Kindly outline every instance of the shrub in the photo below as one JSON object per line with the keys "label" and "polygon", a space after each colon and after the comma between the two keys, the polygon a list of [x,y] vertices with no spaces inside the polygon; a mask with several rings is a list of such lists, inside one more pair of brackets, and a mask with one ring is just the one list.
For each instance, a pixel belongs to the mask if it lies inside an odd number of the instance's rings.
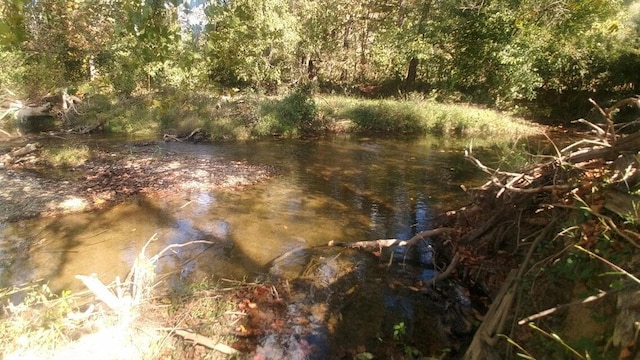
{"label": "shrub", "polygon": [[298,132],[302,136],[311,134],[317,132],[322,127],[317,115],[317,108],[312,94],[310,85],[302,85],[286,97],[278,104],[276,112],[285,130],[293,133]]}
{"label": "shrub", "polygon": [[351,110],[349,114],[360,131],[370,132],[422,133],[425,133],[423,111],[420,107],[413,103],[393,101],[385,100],[387,101],[364,102]]}

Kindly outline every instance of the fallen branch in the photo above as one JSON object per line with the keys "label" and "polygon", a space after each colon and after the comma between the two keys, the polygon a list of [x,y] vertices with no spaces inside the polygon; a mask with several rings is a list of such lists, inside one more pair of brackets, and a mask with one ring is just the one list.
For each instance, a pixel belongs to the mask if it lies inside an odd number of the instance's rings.
{"label": "fallen branch", "polygon": [[[508,172],[490,168],[485,165],[477,159],[472,155],[472,149],[465,149],[465,157],[473,163],[477,167],[482,171],[494,177],[497,175],[517,177],[522,177],[526,175],[519,173]],[[532,176],[531,179],[526,180],[532,180],[533,178]]]}
{"label": "fallen branch", "polygon": [[491,305],[486,315],[484,320],[476,332],[471,344],[465,353],[464,360],[496,359],[501,359],[496,350],[496,346],[501,337],[506,321],[513,313],[513,302],[516,296],[520,282],[537,247],[542,240],[546,238],[547,233],[554,228],[555,221],[552,221],[541,231],[531,245],[524,259],[521,263],[519,269],[512,269],[508,275],[499,293]]}
{"label": "fallen branch", "polygon": [[598,137],[600,138],[604,138],[606,136],[606,132],[601,127],[586,120],[582,118],[571,122],[574,123],[579,123],[584,124],[593,129]]}
{"label": "fallen branch", "polygon": [[39,148],[37,143],[29,143],[23,147],[10,152],[10,156],[16,158],[14,157],[18,157],[26,155],[35,151]]}
{"label": "fallen branch", "polygon": [[[370,249],[377,250],[383,247],[404,246],[408,248],[419,241],[429,237],[435,236],[447,233],[457,232],[457,230],[452,228],[439,228],[435,229],[423,231],[417,234],[409,240],[385,239],[366,241],[361,241],[349,243],[330,241],[327,246],[339,246],[347,248]],[[424,283],[424,287],[432,286],[436,283],[448,277],[455,269],[460,259],[460,254],[456,252],[449,263],[447,267],[444,271],[439,273],[433,278]]]}
{"label": "fallen branch", "polygon": [[104,127],[104,126],[107,122],[107,119],[103,119],[98,121],[92,125],[79,130],[79,133],[82,134],[87,134],[92,132],[97,129]]}
{"label": "fallen branch", "polygon": [[196,142],[199,140],[195,138],[199,135],[206,136],[205,132],[200,128],[195,128],[190,134],[186,136],[180,137],[176,135],[164,134],[162,139],[166,142],[173,141],[181,142],[188,141],[192,141]]}
{"label": "fallen branch", "polygon": [[434,285],[438,282],[443,280],[450,276],[453,271],[456,267],[460,259],[460,255],[457,251],[444,271],[439,273],[433,278],[424,282],[424,287],[429,287]]}
{"label": "fallen branch", "polygon": [[495,212],[495,214],[481,226],[476,228],[473,232],[469,233],[457,242],[460,244],[468,244],[475,240],[481,236],[490,229],[494,227],[503,217],[505,215],[504,212]]}
{"label": "fallen branch", "polygon": [[183,140],[182,140],[177,136],[176,135],[164,134],[163,136],[163,140],[166,142],[172,141],[183,142]]}
{"label": "fallen branch", "polygon": [[[494,184],[501,188],[514,192],[532,194],[543,192],[562,191],[566,191],[571,189],[575,186],[569,184],[559,185],[547,185],[530,188],[523,188],[515,187],[509,184],[502,184],[497,178],[492,179]],[[501,192],[497,193],[496,197],[500,196]]]}
{"label": "fallen branch", "polygon": [[423,231],[417,234],[409,240],[387,239],[365,241],[351,242],[337,242],[332,240],[328,244],[328,246],[338,246],[347,248],[378,249],[383,247],[402,246],[411,246],[417,242],[431,236],[435,236],[447,233],[457,232],[458,230],[451,228],[440,228]]}
{"label": "fallen branch", "polygon": [[609,146],[581,150],[566,156],[563,162],[576,163],[580,163],[600,158],[607,161],[613,160],[618,157],[619,154],[624,152],[637,151],[640,147],[640,133],[634,133],[624,137],[618,138],[616,142]]}
{"label": "fallen branch", "polygon": [[485,319],[477,330],[469,347],[466,351],[463,359],[470,360],[501,359],[496,346],[508,315],[511,314],[513,300],[515,295],[517,271],[515,269],[510,272],[501,289],[485,316]]}
{"label": "fallen branch", "polygon": [[639,108],[640,110],[640,96],[636,96],[628,98],[619,101],[610,107],[605,110],[607,114],[611,114],[614,110],[622,108],[628,106],[634,106]]}
{"label": "fallen branch", "polygon": [[552,314],[562,309],[581,304],[585,304],[602,298],[611,293],[601,291],[600,293],[596,295],[590,296],[582,300],[566,304],[559,305],[555,307],[539,312],[533,315],[527,317],[518,321],[518,325],[523,325],[538,319]]}
{"label": "fallen branch", "polygon": [[206,347],[223,353],[229,355],[234,355],[239,354],[239,351],[229,346],[215,341],[207,337],[185,330],[178,329],[174,331],[174,333],[188,341],[191,341],[196,344],[202,345]]}

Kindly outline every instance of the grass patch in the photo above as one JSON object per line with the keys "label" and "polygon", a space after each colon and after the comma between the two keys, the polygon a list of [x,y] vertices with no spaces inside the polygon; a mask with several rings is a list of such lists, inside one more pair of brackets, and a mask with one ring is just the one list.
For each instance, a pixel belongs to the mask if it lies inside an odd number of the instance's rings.
{"label": "grass patch", "polygon": [[68,145],[61,148],[55,149],[50,149],[43,151],[43,158],[50,164],[55,167],[74,167],[82,165],[89,159],[91,155],[89,147],[85,145]]}
{"label": "grass patch", "polygon": [[207,136],[207,140],[240,140],[270,137],[307,137],[340,132],[363,133],[408,134],[416,135],[431,134],[443,136],[507,135],[511,136],[526,135],[540,132],[539,127],[509,114],[465,104],[445,104],[430,100],[418,99],[402,100],[388,99],[374,100],[332,95],[312,95],[309,89],[299,88],[284,96],[266,97],[250,93],[238,93],[231,96],[220,96],[215,94],[170,92],[125,99],[110,99],[103,95],[96,95],[88,100],[83,121],[88,125],[106,119],[105,130],[109,132],[140,135],[157,135],[168,134],[185,137],[195,129],[201,129]]}
{"label": "grass patch", "polygon": [[480,134],[491,135],[526,135],[540,132],[539,127],[524,120],[505,113],[464,104],[445,104],[430,100],[395,100],[389,99],[375,100],[336,96],[318,96],[317,101],[319,111],[335,121],[347,120],[353,123],[352,131],[361,132],[411,134],[431,134],[445,136],[471,136]]}

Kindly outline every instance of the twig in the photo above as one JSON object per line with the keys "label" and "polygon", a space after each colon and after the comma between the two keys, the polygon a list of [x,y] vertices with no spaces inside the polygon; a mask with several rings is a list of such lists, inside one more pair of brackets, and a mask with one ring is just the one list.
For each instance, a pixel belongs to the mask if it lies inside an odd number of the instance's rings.
{"label": "twig", "polygon": [[618,129],[618,131],[622,130],[630,126],[636,125],[640,124],[640,118],[626,123],[620,124],[616,124],[616,126]]}
{"label": "twig", "polygon": [[563,346],[566,349],[572,353],[576,357],[582,360],[585,360],[584,356],[575,350],[574,348],[570,346],[556,334],[550,334],[547,332],[538,327],[533,323],[529,323],[529,327],[539,332],[550,339],[557,342]]}
{"label": "twig", "polygon": [[567,308],[571,306],[589,303],[602,298],[610,294],[610,293],[602,291],[596,295],[590,296],[582,300],[566,304],[559,305],[555,307],[539,312],[535,314],[522,319],[518,321],[518,325],[523,325],[530,322],[535,320],[552,314],[562,309]]}
{"label": "twig", "polygon": [[166,247],[150,259],[151,262],[154,262],[161,258],[164,254],[166,252],[173,249],[191,245],[196,244],[207,244],[211,245],[215,244],[214,242],[205,240],[194,240],[186,243],[178,244],[173,244]]}
{"label": "twig", "polygon": [[[560,150],[563,154],[570,150],[576,147],[583,145],[588,145],[606,147],[610,147],[609,143],[604,143],[604,142],[586,139],[585,139],[578,141],[571,144]],[[585,151],[589,151],[593,149],[591,148],[587,148],[589,149],[578,150],[582,152]],[[573,155],[575,154],[571,154],[569,156]]]}
{"label": "twig", "polygon": [[521,173],[516,173],[508,172],[490,168],[483,164],[477,159],[472,155],[472,151],[465,149],[465,157],[468,159],[482,171],[492,176],[499,175],[510,176],[514,177],[521,176],[526,176]]}
{"label": "twig", "polygon": [[613,122],[609,113],[615,109],[614,107],[607,109],[607,111],[603,110],[593,99],[589,98],[588,100],[600,113],[605,119],[605,120],[607,124],[607,129],[604,135],[606,137],[607,134],[611,134],[611,139],[615,139],[616,135],[614,125],[613,127]]}
{"label": "twig", "polygon": [[177,335],[189,341],[202,345],[206,347],[223,353],[229,355],[234,355],[239,354],[239,351],[225,344],[219,343],[214,340],[196,333],[190,332],[186,330],[177,329],[173,332]]}
{"label": "twig", "polygon": [[592,256],[608,265],[614,269],[624,274],[630,278],[637,283],[640,284],[640,279],[639,279],[635,276],[629,272],[619,266],[600,256],[578,245],[574,245],[576,248]]}
{"label": "twig", "polygon": [[602,138],[606,136],[606,131],[604,131],[601,127],[586,120],[582,118],[571,122],[574,123],[581,123],[586,125],[592,128],[596,133],[598,137]]}
{"label": "twig", "polygon": [[477,228],[471,233],[469,233],[464,237],[457,242],[463,244],[467,244],[481,236],[487,231],[491,228],[499,221],[500,221],[505,214],[502,212],[497,211],[489,220],[485,221],[483,225]]}
{"label": "twig", "polygon": [[598,217],[602,218],[611,229],[620,236],[626,240],[636,248],[640,248],[640,245],[634,240],[629,236],[619,229],[615,223],[610,217],[595,213]]}
{"label": "twig", "polygon": [[424,285],[425,287],[429,287],[434,285],[438,282],[443,280],[450,276],[456,267],[460,259],[460,255],[457,251],[454,256],[452,258],[447,267],[443,272],[439,273],[433,278],[425,282]]}
{"label": "twig", "polygon": [[582,199],[576,194],[574,194],[574,198],[584,205],[579,208],[582,210],[587,211],[595,216],[605,223],[607,226],[617,234],[626,240],[632,245],[637,248],[640,248],[640,245],[636,241],[619,229],[611,217],[604,215],[597,211],[595,211]]}

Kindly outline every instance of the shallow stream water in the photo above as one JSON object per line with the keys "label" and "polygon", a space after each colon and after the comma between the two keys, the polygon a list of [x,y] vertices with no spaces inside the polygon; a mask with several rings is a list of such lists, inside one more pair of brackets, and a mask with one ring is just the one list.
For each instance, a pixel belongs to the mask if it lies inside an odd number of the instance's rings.
{"label": "shallow stream water", "polygon": [[[99,211],[0,224],[0,251],[5,260],[0,265],[0,288],[43,278],[54,291],[83,288],[74,275],[94,273],[106,283],[126,275],[144,244],[155,234],[157,239],[147,248],[147,255],[151,256],[170,244],[180,244],[195,240],[207,240],[212,243],[186,246],[167,253],[158,264],[158,272],[166,274],[169,286],[179,284],[182,280],[208,277],[253,278],[265,272],[265,265],[287,251],[327,244],[330,240],[355,241],[385,238],[408,239],[418,231],[432,228],[435,214],[463,205],[468,199],[461,186],[479,185],[486,177],[464,159],[463,150],[471,140],[413,139],[334,138],[325,140],[281,140],[220,144],[158,143],[157,150],[235,161],[275,166],[279,175],[265,182],[239,190],[182,193],[169,196],[140,197]],[[127,142],[103,140],[100,146],[127,146]],[[10,246],[17,243],[32,244],[27,248]]]}

